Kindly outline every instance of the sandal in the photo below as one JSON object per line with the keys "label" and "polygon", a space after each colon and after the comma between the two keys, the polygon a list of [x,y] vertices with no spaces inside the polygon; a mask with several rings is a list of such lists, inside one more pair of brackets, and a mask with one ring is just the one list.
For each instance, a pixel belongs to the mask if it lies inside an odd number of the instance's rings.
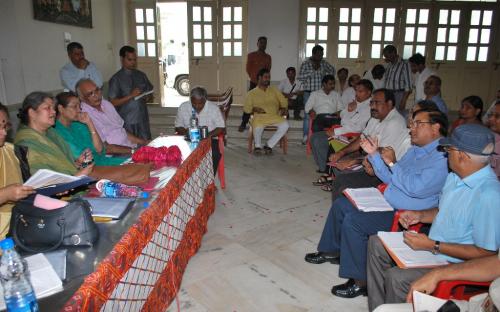
{"label": "sandal", "polygon": [[312,182],[313,185],[316,186],[322,186],[330,183],[334,180],[333,179],[330,175],[322,175],[324,176],[320,176],[317,181]]}
{"label": "sandal", "polygon": [[332,184],[325,184],[321,186],[321,190],[328,192],[332,192],[333,190]]}

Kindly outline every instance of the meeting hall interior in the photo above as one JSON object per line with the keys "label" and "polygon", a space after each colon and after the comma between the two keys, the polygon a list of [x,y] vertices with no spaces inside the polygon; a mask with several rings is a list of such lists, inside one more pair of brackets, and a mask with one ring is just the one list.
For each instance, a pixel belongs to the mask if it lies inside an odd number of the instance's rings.
{"label": "meeting hall interior", "polygon": [[[40,311],[262,311],[271,312],[326,311],[436,311],[444,304],[457,306],[455,311],[498,311],[500,307],[500,22],[500,0],[0,0],[0,238],[11,237],[22,257],[43,251],[62,283],[59,290],[43,295],[32,280]],[[60,202],[89,201],[93,211],[86,212],[96,236],[88,240],[72,226],[61,227],[61,239],[54,248],[43,238],[45,221],[25,222],[20,208],[32,197],[31,210],[54,209],[37,206],[39,196]],[[47,194],[26,181],[44,169],[88,182]],[[97,215],[98,198],[110,200],[102,209],[127,198],[119,216]],[[136,193],[110,198],[104,190],[110,184]],[[62,262],[51,262],[63,252]],[[480,310],[481,303],[494,309]]]}

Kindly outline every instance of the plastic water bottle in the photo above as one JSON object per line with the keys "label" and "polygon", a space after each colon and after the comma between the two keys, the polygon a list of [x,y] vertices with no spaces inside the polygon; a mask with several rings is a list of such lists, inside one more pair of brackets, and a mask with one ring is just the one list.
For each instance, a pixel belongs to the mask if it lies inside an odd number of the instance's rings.
{"label": "plastic water bottle", "polygon": [[149,198],[149,193],[143,191],[140,187],[134,186],[130,186],[123,184],[114,182],[107,180],[101,180],[97,182],[96,187],[101,194],[105,197],[116,198],[120,197],[141,198]]}
{"label": "plastic water bottle", "polygon": [[3,252],[0,263],[0,274],[7,311],[12,312],[39,311],[37,301],[31,284],[29,278],[29,273],[26,262],[21,257],[14,249],[14,242],[10,237],[1,241],[0,242],[0,247]]}
{"label": "plastic water bottle", "polygon": [[198,123],[198,117],[197,119],[194,109],[190,120],[189,135],[190,140],[192,144],[196,146],[199,143],[200,139],[200,131]]}

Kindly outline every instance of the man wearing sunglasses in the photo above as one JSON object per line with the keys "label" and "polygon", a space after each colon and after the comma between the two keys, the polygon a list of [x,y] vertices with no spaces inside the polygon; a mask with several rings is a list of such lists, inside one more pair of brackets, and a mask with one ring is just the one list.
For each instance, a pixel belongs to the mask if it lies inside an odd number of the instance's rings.
{"label": "man wearing sunglasses", "polygon": [[[399,220],[404,229],[416,223],[432,223],[428,236],[422,233],[416,233],[408,231],[404,233],[404,242],[413,249],[429,251],[438,255],[450,263],[455,263],[477,258],[494,255],[500,246],[500,210],[498,206],[500,199],[500,184],[489,163],[490,157],[493,153],[495,143],[493,133],[485,126],[474,124],[467,124],[456,128],[451,137],[440,139],[439,148],[447,153],[449,167],[452,171],[448,175],[439,200],[439,207],[417,211],[408,210],[402,213]],[[404,302],[412,282],[428,272],[429,268],[401,269],[395,266],[378,237],[374,235],[370,237],[368,244],[368,259],[367,264],[369,304],[370,312],[383,303],[395,303]]]}

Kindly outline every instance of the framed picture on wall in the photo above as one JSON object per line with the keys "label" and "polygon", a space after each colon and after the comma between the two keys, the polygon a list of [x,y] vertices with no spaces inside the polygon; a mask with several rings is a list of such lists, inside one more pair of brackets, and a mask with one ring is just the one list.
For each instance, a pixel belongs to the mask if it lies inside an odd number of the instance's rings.
{"label": "framed picture on wall", "polygon": [[82,27],[92,28],[92,19],[91,0],[33,0],[34,15],[34,19],[44,21],[63,24],[67,24]]}

